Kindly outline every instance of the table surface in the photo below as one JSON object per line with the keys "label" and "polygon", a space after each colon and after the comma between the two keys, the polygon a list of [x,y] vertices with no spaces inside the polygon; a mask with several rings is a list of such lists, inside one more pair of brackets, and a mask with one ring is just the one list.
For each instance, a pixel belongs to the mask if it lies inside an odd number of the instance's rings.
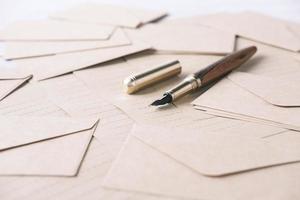
{"label": "table surface", "polygon": [[280,18],[295,21],[300,23],[300,0],[150,0],[95,0],[91,1],[81,0],[0,0],[0,28],[9,23],[19,20],[45,18],[51,12],[62,10],[84,2],[94,2],[138,7],[143,8],[161,10],[165,10],[169,12],[171,18],[183,17],[188,16],[212,13],[223,11],[236,12],[246,10],[258,11],[267,14]]}

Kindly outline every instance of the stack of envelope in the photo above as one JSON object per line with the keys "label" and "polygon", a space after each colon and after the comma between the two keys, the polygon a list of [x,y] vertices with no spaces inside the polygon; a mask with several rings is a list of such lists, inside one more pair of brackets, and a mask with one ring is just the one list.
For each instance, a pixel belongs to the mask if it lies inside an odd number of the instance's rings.
{"label": "stack of envelope", "polygon": [[[139,42],[132,42],[126,35],[122,26],[134,28],[138,25],[145,24],[154,20],[158,20],[167,14],[163,12],[130,9],[122,7],[105,5],[84,4],[61,13],[55,13],[52,17],[48,19],[16,22],[9,25],[0,31],[0,39],[3,43],[4,48],[2,56],[5,60],[10,60],[9,65],[16,65],[18,74],[34,74],[34,79],[37,80],[45,79],[64,74],[80,69],[128,55],[149,49],[149,45]],[[76,12],[76,19],[72,18]],[[96,17],[99,21],[93,21]]]}
{"label": "stack of envelope", "polygon": [[105,187],[112,188],[117,188],[122,190],[143,192],[172,197],[186,199],[291,199],[299,197],[299,184],[297,180],[299,177],[299,163],[300,153],[297,147],[300,141],[298,137],[293,137],[298,142],[290,144],[283,144],[275,140],[247,139],[239,137],[221,136],[214,133],[182,129],[168,129],[160,127],[139,125],[133,128],[130,136],[110,170],[104,181]]}
{"label": "stack of envelope", "polygon": [[[226,200],[247,199],[299,199],[300,139],[299,101],[300,95],[299,79],[300,73],[300,25],[254,12],[224,13],[177,19],[162,19],[168,14],[163,11],[156,11],[112,5],[87,3],[51,14],[45,19],[15,22],[0,31],[0,199],[92,199],[172,200],[185,199],[222,199]],[[226,55],[250,45],[257,45],[258,51],[251,60],[216,83],[183,98],[166,107],[156,108],[148,105],[188,75],[202,69]],[[129,76],[174,60],[179,60],[182,70],[181,74],[130,95],[123,91],[122,81]]]}

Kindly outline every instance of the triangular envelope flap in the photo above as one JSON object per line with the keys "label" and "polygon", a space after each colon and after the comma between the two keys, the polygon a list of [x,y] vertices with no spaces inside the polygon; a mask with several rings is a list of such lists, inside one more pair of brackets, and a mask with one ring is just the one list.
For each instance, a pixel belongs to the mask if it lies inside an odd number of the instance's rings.
{"label": "triangular envelope flap", "polygon": [[12,176],[20,175],[25,176],[29,175],[50,176],[73,176],[77,174],[81,163],[87,149],[91,140],[95,128],[88,130],[62,137],[55,138],[48,140],[28,145],[23,146],[5,151],[0,152],[0,175],[14,175]]}
{"label": "triangular envelope flap", "polygon": [[253,139],[238,137],[229,137],[221,136],[215,133],[204,132],[191,130],[175,129],[170,129],[146,125],[136,125],[132,131],[133,135],[149,145],[166,154],[181,163],[206,176],[221,176],[274,166],[296,162],[300,161],[300,150],[294,145],[282,145],[270,142],[260,139]]}
{"label": "triangular envelope flap", "polygon": [[292,107],[300,106],[300,88],[299,84],[290,81],[284,80],[279,79],[281,78],[275,79],[271,78],[253,74],[241,72],[236,72],[229,75],[228,74],[228,78],[235,83],[259,97],[270,103],[274,105],[285,107]]}
{"label": "triangular envelope flap", "polygon": [[2,100],[14,91],[24,84],[32,78],[32,75],[29,76],[24,78],[14,78],[8,79],[10,78],[0,79],[0,101]]}
{"label": "triangular envelope flap", "polygon": [[65,135],[90,129],[97,123],[98,119],[92,118],[80,118],[58,117],[0,117],[1,124],[0,125],[0,151],[23,145],[32,143],[48,139]]}

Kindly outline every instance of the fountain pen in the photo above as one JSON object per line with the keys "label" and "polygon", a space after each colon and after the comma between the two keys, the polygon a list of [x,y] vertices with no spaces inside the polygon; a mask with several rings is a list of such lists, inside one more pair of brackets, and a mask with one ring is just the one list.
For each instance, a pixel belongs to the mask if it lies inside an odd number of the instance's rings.
{"label": "fountain pen", "polygon": [[249,47],[245,48],[232,53],[224,57],[216,62],[201,70],[195,73],[188,76],[180,83],[173,88],[169,90],[164,93],[162,98],[155,101],[150,105],[154,106],[160,106],[172,103],[172,102],[181,97],[192,92],[193,91],[210,83],[227,74],[233,70],[237,68],[248,60],[256,53],[257,49],[254,45]]}

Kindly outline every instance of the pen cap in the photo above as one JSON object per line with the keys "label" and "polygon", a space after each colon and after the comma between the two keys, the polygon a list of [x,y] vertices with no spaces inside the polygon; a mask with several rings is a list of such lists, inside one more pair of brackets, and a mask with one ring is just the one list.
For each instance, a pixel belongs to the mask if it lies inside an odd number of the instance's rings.
{"label": "pen cap", "polygon": [[125,93],[126,91],[129,95],[139,90],[158,82],[169,78],[179,74],[181,73],[181,66],[178,60],[174,60],[161,64],[156,67],[140,73],[127,77],[123,82]]}

